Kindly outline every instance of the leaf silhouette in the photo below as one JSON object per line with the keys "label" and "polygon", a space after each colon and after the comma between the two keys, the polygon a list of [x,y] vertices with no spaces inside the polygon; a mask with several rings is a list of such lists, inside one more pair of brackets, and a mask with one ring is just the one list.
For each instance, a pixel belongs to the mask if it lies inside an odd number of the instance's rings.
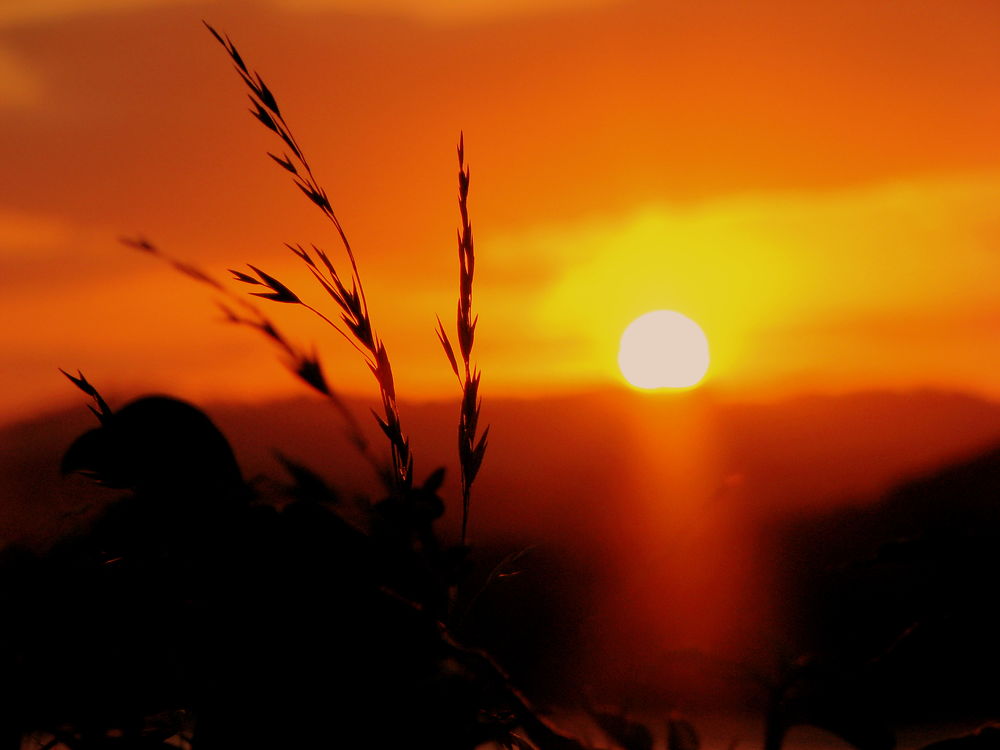
{"label": "leaf silhouette", "polygon": [[667,746],[668,750],[700,750],[700,741],[697,733],[693,725],[688,721],[681,718],[672,717],[667,720]]}

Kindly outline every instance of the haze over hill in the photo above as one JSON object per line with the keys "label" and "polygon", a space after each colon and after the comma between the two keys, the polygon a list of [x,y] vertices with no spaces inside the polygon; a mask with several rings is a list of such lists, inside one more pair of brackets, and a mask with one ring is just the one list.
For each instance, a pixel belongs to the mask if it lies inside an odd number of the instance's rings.
{"label": "haze over hill", "polygon": [[[503,592],[546,614],[547,630],[525,623],[509,609],[484,607],[501,627],[536,644],[502,656],[531,672],[531,659],[550,660],[544,668],[566,672],[569,652],[586,644],[586,657],[574,657],[574,670],[654,683],[656,662],[649,654],[690,647],[745,658],[787,631],[789,614],[781,604],[794,585],[791,568],[824,559],[800,544],[795,555],[786,555],[788,536],[837,513],[871,514],[879,496],[905,480],[926,475],[1000,445],[1000,405],[964,395],[926,391],[906,394],[876,393],[805,397],[765,404],[727,403],[704,390],[665,396],[609,391],[540,400],[487,400],[483,418],[492,424],[489,453],[473,498],[472,540],[486,558],[533,544],[522,575]],[[0,433],[0,496],[4,505],[2,537],[40,542],[71,529],[109,497],[80,478],[59,479],[58,460],[75,435],[94,425],[81,400],[80,406],[7,426]],[[346,494],[379,492],[374,473],[342,436],[336,415],[324,402],[305,398],[256,404],[212,404],[206,409],[232,442],[246,474],[284,480],[274,450],[318,471]],[[452,505],[444,527],[455,532],[457,491],[454,461],[456,403],[404,405],[401,415],[414,447],[418,480],[441,464],[450,468],[443,494]],[[363,405],[353,403],[377,450],[383,445]],[[857,548],[842,529],[824,549],[839,544],[843,556]],[[908,511],[897,499],[889,515],[900,518]],[[264,481],[260,490],[271,493],[274,483]]]}
{"label": "haze over hill", "polygon": [[[798,513],[839,503],[862,503],[901,481],[971,456],[1000,440],[1000,404],[967,395],[927,390],[909,393],[868,392],[838,396],[805,396],[783,401],[746,404],[717,400],[709,391],[661,395],[611,390],[546,399],[487,399],[483,419],[492,425],[490,451],[477,488],[474,524],[484,534],[506,530],[529,533],[548,530],[547,518],[558,514],[569,497],[578,509],[605,502],[635,466],[637,444],[657,439],[670,440],[679,429],[690,428],[711,444],[717,486],[739,487],[754,515]],[[232,442],[247,476],[282,476],[276,451],[307,465],[348,491],[377,492],[377,480],[343,436],[336,413],[311,396],[256,404],[219,403],[202,405]],[[0,497],[30,499],[32,511],[21,518],[9,499],[2,535],[8,540],[37,530],[39,502],[63,494],[56,470],[62,452],[77,433],[94,425],[82,403],[0,427]],[[442,465],[450,469],[445,491],[451,495],[458,484],[453,469],[457,405],[448,401],[402,405],[404,424],[416,452],[418,476]],[[382,451],[381,437],[362,402],[350,404],[368,430],[375,451]],[[684,462],[696,434],[681,434],[684,449],[656,456],[657,463]]]}

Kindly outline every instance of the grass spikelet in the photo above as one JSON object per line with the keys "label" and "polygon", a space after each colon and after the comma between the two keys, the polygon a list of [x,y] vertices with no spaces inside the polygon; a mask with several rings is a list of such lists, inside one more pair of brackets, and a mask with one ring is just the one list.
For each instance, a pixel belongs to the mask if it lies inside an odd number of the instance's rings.
{"label": "grass spikelet", "polygon": [[259,74],[248,67],[231,40],[206,23],[206,27],[227,52],[238,74],[248,88],[254,118],[279,138],[286,149],[280,156],[267,151],[269,157],[292,177],[293,182],[309,201],[317,207],[334,227],[346,253],[351,269],[349,284],[345,283],[326,253],[313,245],[312,252],[299,245],[286,245],[308,268],[339,309],[339,324],[302,299],[279,281],[254,266],[249,266],[256,276],[232,270],[236,280],[253,286],[262,285],[269,291],[250,292],[255,296],[277,302],[300,305],[317,315],[350,342],[363,357],[378,384],[383,413],[378,423],[389,439],[393,481],[400,490],[411,488],[413,459],[407,438],[401,427],[390,360],[385,347],[375,331],[354,252],[325,190],[318,182],[310,165],[282,113],[276,99]]}
{"label": "grass spikelet", "polygon": [[461,544],[466,544],[471,498],[471,489],[481,466],[487,446],[489,427],[477,434],[481,403],[478,393],[481,373],[471,361],[478,316],[473,316],[472,299],[475,265],[474,243],[468,204],[471,171],[465,161],[464,136],[462,132],[457,148],[458,164],[458,199],[461,225],[458,231],[459,287],[456,330],[462,361],[460,366],[453,346],[439,317],[437,334],[450,364],[459,382],[462,392],[458,433],[458,448],[461,474],[462,506]]}
{"label": "grass spikelet", "polygon": [[[292,373],[308,386],[328,400],[344,420],[346,433],[349,440],[373,466],[378,467],[356,418],[326,379],[318,355],[314,352],[306,352],[289,340],[259,308],[247,299],[234,293],[216,279],[197,267],[173,258],[146,238],[120,238],[121,243],[156,258],[192,279],[210,287],[228,299],[230,304],[219,302],[218,306],[226,322],[253,329],[276,345],[284,355],[285,364]],[[295,295],[278,281],[251,266],[260,275],[261,281],[241,272],[231,271],[238,280],[247,283],[267,286],[273,292],[259,295],[274,300],[284,294]],[[83,391],[94,396],[86,387],[86,380],[82,384],[64,372]],[[282,298],[277,301],[294,301]],[[294,302],[302,303],[296,298]]]}
{"label": "grass spikelet", "polygon": [[79,369],[76,377],[65,371],[60,368],[60,372],[74,384],[78,388],[94,400],[94,406],[88,405],[88,409],[94,414],[101,424],[106,424],[109,419],[112,415],[112,411],[104,399],[94,386],[88,381]]}

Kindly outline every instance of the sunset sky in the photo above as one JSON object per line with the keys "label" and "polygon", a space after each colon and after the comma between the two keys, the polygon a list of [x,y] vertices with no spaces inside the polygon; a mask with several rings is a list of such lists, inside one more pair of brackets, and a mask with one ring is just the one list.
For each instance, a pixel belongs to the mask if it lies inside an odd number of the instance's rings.
{"label": "sunset sky", "polygon": [[[197,399],[253,397],[300,391],[263,340],[221,324],[209,292],[117,243],[118,236],[144,234],[172,254],[219,275],[250,262],[276,275],[314,303],[324,299],[283,242],[317,243],[344,264],[331,230],[264,153],[276,146],[247,113],[245,90],[200,20],[226,31],[274,91],[356,247],[375,322],[392,356],[402,398],[454,396],[456,386],[434,336],[435,314],[452,324],[457,293],[455,143],[464,129],[472,177],[471,206],[478,256],[475,304],[481,316],[477,353],[491,394],[532,395],[622,384],[615,361],[620,332],[637,315],[656,308],[679,310],[704,326],[713,354],[708,383],[737,399],[874,388],[943,387],[1000,397],[1000,6],[992,0],[899,3],[879,0],[658,2],[615,0],[315,0],[232,2],[165,0],[7,0],[0,7],[0,333],[0,419],[12,419],[74,396],[55,368],[81,369],[105,390],[128,395],[154,388]],[[333,383],[349,393],[370,393],[368,372],[345,343],[299,310],[269,309],[298,342],[317,342]]]}

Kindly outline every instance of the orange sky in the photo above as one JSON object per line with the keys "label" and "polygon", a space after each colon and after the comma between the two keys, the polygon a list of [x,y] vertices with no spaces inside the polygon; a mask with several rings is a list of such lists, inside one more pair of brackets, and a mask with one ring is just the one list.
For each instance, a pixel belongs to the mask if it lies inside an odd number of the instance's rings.
{"label": "orange sky", "polygon": [[[117,246],[116,236],[141,232],[174,254],[214,271],[251,261],[322,303],[282,242],[311,242],[337,250],[329,229],[263,153],[274,145],[245,112],[245,92],[200,19],[226,30],[276,93],[356,246],[377,325],[390,351],[403,398],[452,395],[456,386],[434,336],[435,312],[450,322],[456,293],[454,142],[464,128],[473,175],[472,208],[478,251],[479,358],[491,393],[558,391],[617,382],[616,339],[629,320],[654,307],[678,309],[703,324],[711,343],[715,386],[737,396],[876,387],[936,386],[1000,394],[1000,5],[994,2],[884,2],[872,0],[720,2],[339,0],[246,3],[169,0],[8,0],[0,6],[0,347],[0,420],[24,415],[55,399],[75,398],[55,368],[80,368],[107,391],[130,395],[152,388],[197,398],[299,391],[264,342],[216,322],[210,295],[159,265]],[[318,341],[333,382],[349,392],[368,392],[368,372],[343,342],[294,310],[272,310],[299,341]]]}

